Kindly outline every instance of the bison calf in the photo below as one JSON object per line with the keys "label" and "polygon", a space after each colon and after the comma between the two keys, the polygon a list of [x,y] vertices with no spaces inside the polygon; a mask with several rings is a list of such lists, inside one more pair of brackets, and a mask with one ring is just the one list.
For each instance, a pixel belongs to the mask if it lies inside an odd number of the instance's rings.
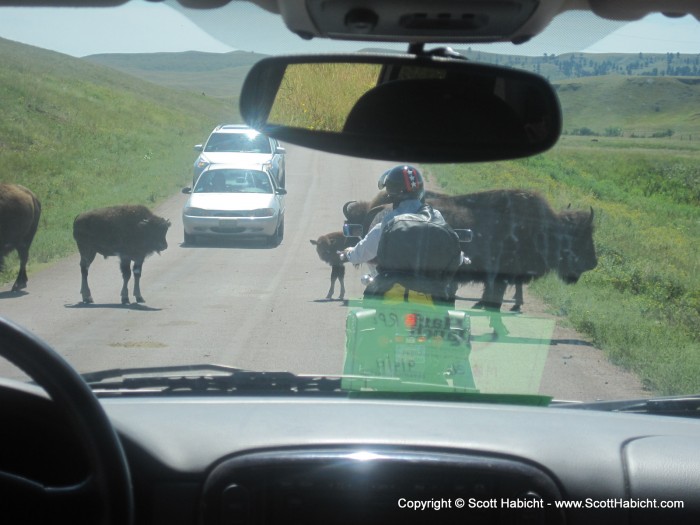
{"label": "bison calf", "polygon": [[15,249],[18,253],[20,265],[16,280],[12,288],[13,292],[26,288],[28,280],[26,269],[29,254],[29,250],[38,227],[41,211],[41,206],[39,201],[32,191],[25,187],[17,184],[0,184],[0,270],[2,270],[5,256]]}
{"label": "bison calf", "polygon": [[123,286],[121,292],[121,304],[129,304],[127,284],[131,276],[131,262],[133,261],[134,284],[133,293],[137,302],[145,302],[140,291],[140,280],[144,259],[155,251],[159,253],[167,248],[166,235],[170,221],[157,216],[144,206],[138,205],[122,205],[97,209],[78,215],[74,221],[73,232],[81,257],[80,264],[82,277],[81,294],[84,303],[92,303],[93,299],[88,284],[88,269],[98,252],[105,257],[116,256],[120,257],[120,266],[123,278]]}
{"label": "bison calf", "polygon": [[331,299],[334,293],[335,283],[337,280],[340,285],[340,290],[339,299],[343,299],[345,292],[344,278],[345,274],[345,268],[339,257],[338,252],[356,244],[360,239],[345,237],[343,232],[333,232],[322,236],[315,240],[310,240],[311,244],[315,246],[320,259],[331,266],[330,287],[327,294],[326,299]]}

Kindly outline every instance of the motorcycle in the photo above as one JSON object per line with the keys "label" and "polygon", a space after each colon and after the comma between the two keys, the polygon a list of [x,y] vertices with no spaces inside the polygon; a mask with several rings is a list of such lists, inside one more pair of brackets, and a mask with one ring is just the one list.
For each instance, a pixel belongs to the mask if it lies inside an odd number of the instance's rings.
{"label": "motorcycle", "polygon": [[[458,310],[452,305],[435,302],[429,296],[399,287],[378,296],[365,295],[361,300],[351,301],[346,321],[346,341],[343,377],[343,388],[349,390],[386,390],[412,392],[477,393],[469,359],[471,350],[471,321],[468,312]],[[373,265],[369,265],[369,271],[362,275],[361,282],[366,287],[372,287],[379,277]],[[345,231],[349,234],[355,232],[346,226]]]}

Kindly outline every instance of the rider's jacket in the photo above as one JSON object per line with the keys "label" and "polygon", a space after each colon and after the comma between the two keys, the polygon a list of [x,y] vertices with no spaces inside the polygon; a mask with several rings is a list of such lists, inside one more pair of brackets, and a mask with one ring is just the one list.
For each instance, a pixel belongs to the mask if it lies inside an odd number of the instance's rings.
{"label": "rider's jacket", "polygon": [[347,251],[347,259],[350,263],[355,264],[365,263],[371,261],[376,257],[380,240],[384,226],[396,215],[407,213],[416,213],[423,205],[421,201],[417,199],[409,199],[400,202],[397,207],[385,215],[380,223],[377,223],[355,247]]}
{"label": "rider's jacket", "polygon": [[[453,306],[456,289],[454,274],[462,261],[463,255],[459,247],[457,235],[449,228],[440,212],[419,201],[411,201],[409,205],[399,206],[371,231],[378,230],[378,249],[374,250],[377,266],[377,272],[372,281],[365,290],[365,297],[383,298],[384,300],[413,302],[448,303]],[[387,233],[387,228],[396,215],[405,215],[406,219],[392,227],[392,233]],[[414,252],[422,247],[430,251],[419,254]],[[392,240],[384,239],[386,235],[392,235]]]}

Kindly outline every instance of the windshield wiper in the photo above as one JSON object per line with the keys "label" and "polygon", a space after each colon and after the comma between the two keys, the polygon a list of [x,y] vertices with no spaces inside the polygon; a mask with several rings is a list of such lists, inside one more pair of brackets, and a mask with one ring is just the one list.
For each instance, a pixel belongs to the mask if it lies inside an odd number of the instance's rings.
{"label": "windshield wiper", "polygon": [[157,392],[170,395],[183,394],[192,395],[218,393],[244,394],[285,393],[296,394],[308,392],[340,392],[340,378],[308,375],[297,375],[290,372],[267,372],[253,371],[220,365],[202,364],[200,365],[115,369],[83,374],[83,378],[96,394],[104,396],[144,392],[152,393]]}
{"label": "windshield wiper", "polygon": [[529,405],[534,406],[546,406],[551,402],[551,397],[536,395],[480,393],[476,391],[466,391],[444,385],[407,382],[394,377],[298,375],[290,372],[254,371],[213,364],[183,366],[169,366],[142,368],[113,369],[83,374],[83,378],[99,397],[112,397],[130,395],[233,395],[241,396],[250,395],[326,395],[370,399],[414,400]]}
{"label": "windshield wiper", "polygon": [[700,418],[700,395],[691,395],[687,396],[676,396],[644,399],[608,401],[601,401],[586,403],[552,403],[552,406],[576,409],[645,414],[683,417],[692,418]]}

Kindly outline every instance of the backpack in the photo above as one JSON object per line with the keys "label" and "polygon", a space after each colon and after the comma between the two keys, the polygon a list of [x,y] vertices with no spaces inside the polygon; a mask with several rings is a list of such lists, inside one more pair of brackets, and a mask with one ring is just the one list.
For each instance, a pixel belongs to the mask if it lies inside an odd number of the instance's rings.
{"label": "backpack", "polygon": [[425,204],[415,213],[406,213],[395,216],[384,225],[376,257],[378,274],[376,293],[383,293],[396,283],[400,284],[409,289],[443,298],[447,297],[453,293],[447,290],[452,286],[453,277],[460,264],[460,247],[458,235],[445,221],[440,213],[434,211],[430,205]]}

